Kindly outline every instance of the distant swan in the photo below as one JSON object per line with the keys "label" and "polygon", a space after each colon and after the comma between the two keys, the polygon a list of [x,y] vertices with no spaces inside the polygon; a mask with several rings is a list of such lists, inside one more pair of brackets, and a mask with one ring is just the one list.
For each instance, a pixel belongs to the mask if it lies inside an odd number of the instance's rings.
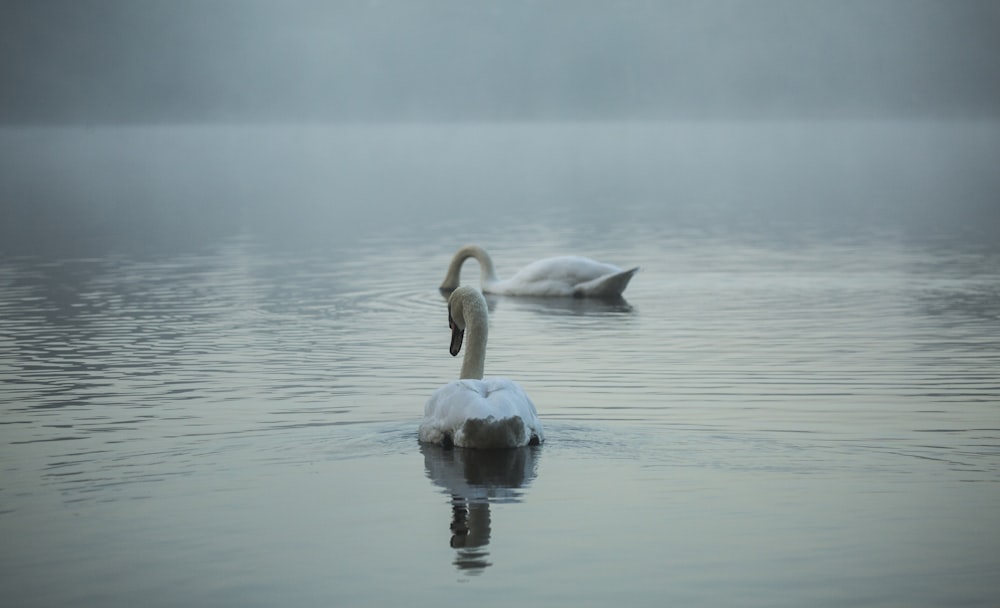
{"label": "distant swan", "polygon": [[452,332],[450,351],[454,357],[462,347],[464,333],[469,332],[459,380],[453,381],[436,390],[426,403],[424,417],[419,429],[419,440],[426,443],[471,448],[509,448],[540,444],[544,439],[542,425],[538,419],[535,406],[520,386],[510,379],[499,377],[483,378],[488,328],[488,311],[486,302],[480,291],[468,286],[456,288],[448,299],[449,322]]}
{"label": "distant swan", "polygon": [[481,289],[485,293],[526,296],[560,296],[610,298],[620,298],[638,267],[624,270],[615,265],[599,262],[582,256],[563,256],[541,259],[526,266],[509,279],[501,280],[497,278],[493,262],[488,253],[481,246],[467,245],[458,250],[451,261],[445,278],[441,286],[441,290],[450,290],[459,287],[461,267],[465,260],[473,256],[479,263],[481,272]]}

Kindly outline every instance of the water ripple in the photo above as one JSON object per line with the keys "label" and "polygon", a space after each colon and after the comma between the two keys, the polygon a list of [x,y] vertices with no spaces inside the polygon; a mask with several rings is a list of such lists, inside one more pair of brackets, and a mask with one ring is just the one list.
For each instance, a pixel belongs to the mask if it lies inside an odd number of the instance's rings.
{"label": "water ripple", "polygon": [[[685,243],[635,238],[621,257],[647,262],[620,302],[490,297],[491,329],[487,373],[514,377],[527,389],[551,427],[549,450],[604,453],[623,445],[653,462],[711,465],[727,450],[746,452],[761,467],[877,466],[883,457],[954,469],[972,479],[1000,481],[1000,432],[994,423],[1000,407],[1000,314],[995,267],[963,257],[959,268],[929,264],[921,251],[831,246],[792,250],[701,240]],[[460,361],[449,356],[445,298],[436,288],[451,250],[389,236],[359,249],[298,253],[263,251],[248,237],[225,243],[215,252],[153,259],[5,260],[0,265],[0,379],[3,383],[3,437],[9,496],[49,490],[100,497],[111,489],[139,498],[142,484],[213,467],[224,470],[231,458],[308,459],[310,449],[334,456],[411,450],[424,400],[436,387],[456,377]],[[543,251],[563,251],[565,234],[541,232],[533,248],[494,246],[496,257],[512,268]]]}

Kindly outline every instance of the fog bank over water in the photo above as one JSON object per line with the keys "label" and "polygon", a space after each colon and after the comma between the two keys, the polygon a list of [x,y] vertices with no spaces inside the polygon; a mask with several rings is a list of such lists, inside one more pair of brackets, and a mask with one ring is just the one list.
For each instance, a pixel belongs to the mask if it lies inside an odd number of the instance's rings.
{"label": "fog bank over water", "polygon": [[186,246],[245,232],[289,243],[324,244],[400,231],[425,230],[429,239],[462,240],[447,230],[458,219],[478,218],[485,230],[518,230],[535,224],[612,226],[637,223],[659,231],[718,228],[772,234],[809,231],[850,234],[889,230],[913,235],[992,239],[1000,223],[999,189],[1000,127],[997,123],[738,123],[487,124],[281,127],[191,126],[72,128],[11,128],[0,130],[0,194],[7,220],[0,225],[3,252],[76,251]]}
{"label": "fog bank over water", "polygon": [[0,7],[0,81],[3,85],[0,122],[78,124],[176,122],[475,121],[510,120],[814,119],[1000,117],[1000,5],[990,0],[842,0],[681,1],[639,0],[516,0],[488,3],[459,0],[351,0],[347,1],[187,0],[37,0],[6,2]]}

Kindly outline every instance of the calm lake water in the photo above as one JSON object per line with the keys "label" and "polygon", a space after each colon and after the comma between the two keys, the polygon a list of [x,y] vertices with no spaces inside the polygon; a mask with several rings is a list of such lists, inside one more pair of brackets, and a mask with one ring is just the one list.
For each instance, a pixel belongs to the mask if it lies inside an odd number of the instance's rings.
{"label": "calm lake water", "polygon": [[[509,127],[7,129],[0,138],[8,219],[0,264],[0,590],[11,606],[434,606],[462,601],[484,606],[995,606],[1000,597],[1000,254],[996,241],[998,129],[973,125],[692,125],[643,129],[637,126]],[[548,436],[544,446],[491,454],[420,446],[416,433],[426,397],[458,374],[460,359],[450,357],[445,300],[437,289],[453,252],[468,241],[488,248],[503,278],[536,258],[574,252],[623,266],[641,265],[622,302],[492,297],[487,373],[517,379],[537,405]],[[462,281],[478,284],[478,267],[470,259]]]}

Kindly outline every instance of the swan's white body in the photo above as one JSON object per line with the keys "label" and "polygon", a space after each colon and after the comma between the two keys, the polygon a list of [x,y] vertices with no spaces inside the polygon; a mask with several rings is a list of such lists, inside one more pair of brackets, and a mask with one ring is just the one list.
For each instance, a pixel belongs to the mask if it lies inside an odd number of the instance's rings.
{"label": "swan's white body", "polygon": [[540,443],[543,438],[542,429],[533,404],[521,387],[510,379],[501,377],[489,377],[480,380],[472,379],[462,379],[450,382],[433,393],[425,407],[424,420],[420,427],[419,437],[422,442],[471,448],[504,448],[525,446],[533,443]]}
{"label": "swan's white body", "polygon": [[471,448],[511,448],[541,443],[545,438],[534,404],[520,386],[510,379],[499,377],[483,378],[488,327],[488,313],[485,300],[478,290],[464,285],[455,290],[449,298],[449,320],[453,331],[451,352],[454,356],[460,351],[465,330],[469,333],[460,379],[449,383],[434,392],[425,405],[424,417],[419,429],[419,438],[422,442]]}
{"label": "swan's white body", "polygon": [[614,265],[600,262],[582,256],[563,256],[541,259],[526,266],[509,279],[503,280],[497,278],[492,259],[483,248],[468,244],[457,251],[451,262],[440,289],[448,290],[458,288],[460,281],[460,271],[465,260],[471,257],[479,261],[481,277],[481,288],[484,293],[518,296],[559,296],[616,298],[621,296],[638,267],[626,270]]}

